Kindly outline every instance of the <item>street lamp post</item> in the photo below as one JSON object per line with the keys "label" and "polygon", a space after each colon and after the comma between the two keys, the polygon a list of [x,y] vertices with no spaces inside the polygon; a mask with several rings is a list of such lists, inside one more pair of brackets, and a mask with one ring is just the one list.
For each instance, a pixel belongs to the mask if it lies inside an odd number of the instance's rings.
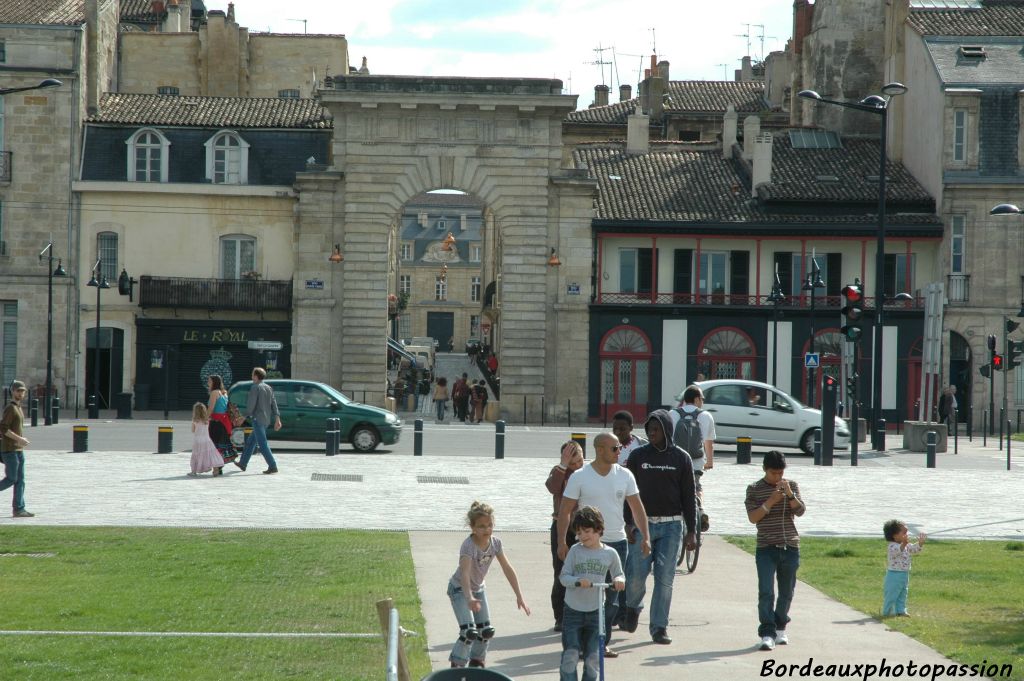
{"label": "street lamp post", "polygon": [[96,324],[94,338],[94,356],[93,389],[91,399],[88,406],[90,419],[99,419],[100,383],[99,379],[100,371],[100,341],[101,307],[101,290],[110,288],[108,282],[102,271],[102,258],[99,258],[92,269],[92,277],[86,285],[97,289],[96,301]]}
{"label": "street lamp post", "polygon": [[778,387],[777,367],[778,351],[778,334],[779,304],[783,302],[786,297],[782,292],[781,283],[776,269],[775,280],[766,302],[772,303],[773,307],[773,333],[772,356],[772,384]]}
{"label": "street lamp post", "polygon": [[6,88],[0,87],[0,96],[9,94],[19,92],[59,87],[62,85],[62,82],[56,79],[48,78],[50,79],[45,79],[36,85],[30,86]]}
{"label": "street lamp post", "polygon": [[884,298],[884,286],[886,195],[886,170],[887,118],[888,106],[893,97],[906,93],[907,87],[899,82],[891,82],[882,87],[883,96],[871,95],[856,103],[825,99],[813,90],[804,90],[798,93],[799,97],[814,101],[875,114],[881,116],[880,135],[880,148],[877,239],[876,256],[875,303],[876,307],[874,340],[872,345],[873,365],[872,398],[872,423],[869,429],[872,434],[872,445],[875,450],[884,449],[884,437],[880,436],[875,427],[882,418],[881,393],[882,367],[882,309]]}
{"label": "street lamp post", "polygon": [[62,260],[58,259],[58,264],[55,270],[52,263],[54,258],[53,251],[53,244],[51,240],[39,255],[41,261],[46,254],[48,269],[48,297],[46,378],[44,404],[44,425],[52,425],[52,411],[51,396],[53,387],[52,380],[52,349],[53,327],[53,276],[66,277],[66,272],[62,266]]}
{"label": "street lamp post", "polygon": [[[811,269],[801,290],[809,291],[810,299],[810,320],[809,343],[809,353],[815,353],[815,308],[816,290],[825,287],[820,275],[820,270],[812,254]],[[814,367],[808,367],[808,404],[813,407],[815,403],[815,381],[816,373]]]}

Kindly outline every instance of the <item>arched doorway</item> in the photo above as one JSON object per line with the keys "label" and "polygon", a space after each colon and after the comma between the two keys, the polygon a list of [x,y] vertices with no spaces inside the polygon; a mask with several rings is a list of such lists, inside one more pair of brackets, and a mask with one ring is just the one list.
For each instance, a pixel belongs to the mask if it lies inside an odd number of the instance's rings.
{"label": "arched doorway", "polygon": [[[907,381],[905,393],[905,420],[918,420],[922,416],[919,410],[921,398],[921,386],[923,363],[923,338],[919,337],[913,342],[907,358]],[[932,415],[924,414],[924,420],[929,420],[937,417],[936,409],[940,387],[933,385],[930,403],[933,411]]]}
{"label": "arched doorway", "polygon": [[705,379],[755,379],[754,369],[756,360],[756,353],[753,341],[745,332],[733,327],[721,327],[708,334],[699,345],[697,359],[698,372],[704,374]]}
{"label": "arched doorway", "polygon": [[648,410],[647,405],[649,395],[650,375],[651,344],[646,334],[635,326],[620,325],[610,330],[601,341],[599,351],[601,374],[602,417],[607,419],[618,410],[627,410],[637,419],[642,419]]}
{"label": "arched doorway", "polygon": [[[819,355],[819,368],[814,375],[814,404],[809,404],[807,369],[804,369],[800,399],[810,406],[817,408],[821,407],[822,388],[825,374],[841,381],[842,343],[847,342],[836,328],[818,330],[815,334],[815,350]],[[805,342],[801,358],[811,349],[809,340]]]}
{"label": "arched doorway", "polygon": [[966,338],[954,331],[949,332],[949,344],[950,350],[948,376],[948,383],[957,387],[956,396],[959,422],[972,423],[972,354],[970,346]]}

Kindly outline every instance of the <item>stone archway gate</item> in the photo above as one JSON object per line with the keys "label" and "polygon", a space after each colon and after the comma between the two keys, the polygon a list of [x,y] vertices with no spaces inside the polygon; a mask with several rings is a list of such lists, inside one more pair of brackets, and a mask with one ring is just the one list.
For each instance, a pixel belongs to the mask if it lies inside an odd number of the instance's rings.
{"label": "stone archway gate", "polygon": [[[387,295],[395,257],[394,229],[405,201],[422,192],[442,188],[464,190],[485,202],[492,227],[484,236],[484,283],[497,282],[493,316],[502,387],[501,412],[508,419],[538,421],[543,403],[547,419],[582,418],[586,412],[588,344],[588,305],[591,299],[592,221],[596,184],[581,170],[563,168],[562,121],[576,106],[576,96],[562,95],[562,82],[550,79],[507,79],[353,75],[331,79],[317,94],[334,119],[333,157],[327,166],[312,165],[297,176],[296,257],[292,363],[294,376],[326,381],[371,404],[383,404],[385,393],[385,338],[387,334]],[[340,245],[345,262],[335,265],[326,260],[334,244]],[[547,264],[553,247],[563,264],[557,267]]]}

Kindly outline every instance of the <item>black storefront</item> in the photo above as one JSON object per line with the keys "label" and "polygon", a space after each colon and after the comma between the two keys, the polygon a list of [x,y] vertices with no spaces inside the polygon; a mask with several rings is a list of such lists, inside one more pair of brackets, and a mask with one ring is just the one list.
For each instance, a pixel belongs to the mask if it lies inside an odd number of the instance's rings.
{"label": "black storefront", "polygon": [[[165,408],[173,410],[188,410],[197,401],[207,402],[206,378],[212,374],[220,375],[228,387],[235,382],[249,380],[253,367],[260,366],[267,369],[269,378],[290,378],[291,322],[152,319],[136,319],[136,380],[134,388],[136,410],[161,410]],[[260,349],[280,342],[280,349]]]}

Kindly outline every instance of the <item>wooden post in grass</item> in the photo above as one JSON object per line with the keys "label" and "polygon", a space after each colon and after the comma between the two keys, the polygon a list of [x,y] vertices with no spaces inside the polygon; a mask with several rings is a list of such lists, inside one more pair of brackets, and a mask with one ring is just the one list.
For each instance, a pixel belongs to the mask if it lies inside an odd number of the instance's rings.
{"label": "wooden post in grass", "polygon": [[[386,644],[387,646],[389,623],[390,611],[394,607],[392,599],[388,598],[377,602],[376,606],[382,632]],[[401,633],[399,633],[398,646],[398,675],[399,681],[411,681],[408,664],[405,651],[402,642]]]}

